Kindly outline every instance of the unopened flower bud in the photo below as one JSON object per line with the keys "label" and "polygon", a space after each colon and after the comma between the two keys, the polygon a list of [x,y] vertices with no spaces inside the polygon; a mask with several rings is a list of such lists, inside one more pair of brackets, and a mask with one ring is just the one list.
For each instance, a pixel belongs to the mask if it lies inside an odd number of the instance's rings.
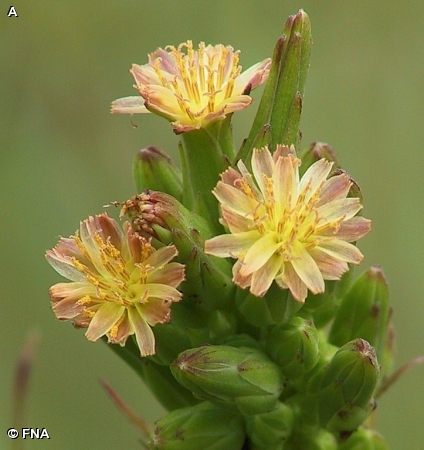
{"label": "unopened flower bud", "polygon": [[333,434],[321,428],[320,428],[306,434],[301,428],[293,434],[283,448],[286,450],[339,450],[339,446]]}
{"label": "unopened flower bud", "polygon": [[294,317],[288,321],[273,328],[268,337],[266,343],[266,350],[271,357],[281,368],[284,375],[291,379],[295,379],[308,371],[315,365],[319,358],[318,337],[318,333],[312,322],[306,320],[300,317]]}
{"label": "unopened flower bud", "polygon": [[282,450],[287,439],[290,435],[293,427],[293,413],[291,409],[281,402],[277,402],[276,407],[271,411],[260,414],[246,416],[246,431],[250,441],[255,445],[254,449],[273,450]]}
{"label": "unopened flower bud", "polygon": [[375,406],[372,398],[379,376],[379,367],[374,350],[368,342],[362,339],[356,339],[346,344],[338,350],[330,362],[321,383],[321,388],[318,393],[319,403],[319,418],[321,425],[331,432],[337,433],[342,436],[352,432],[364,421]]}
{"label": "unopened flower bud", "polygon": [[204,402],[195,406],[175,410],[157,422],[148,447],[153,450],[241,450],[245,439],[242,417],[231,412],[219,408],[208,402]]}
{"label": "unopened flower bud", "polygon": [[333,162],[333,170],[340,168],[340,165],[336,154],[332,147],[328,144],[323,142],[313,142],[307,147],[302,152],[300,156],[302,163],[300,167],[300,171],[302,175],[312,164],[318,161],[323,158],[329,161]]}
{"label": "unopened flower bud", "polygon": [[220,345],[214,345],[191,349],[183,352],[171,366],[171,371],[179,383],[191,391],[195,397],[210,401],[215,404],[234,411],[239,411],[245,414],[257,414],[269,411],[273,409],[283,388],[284,379],[279,367],[259,350],[244,347],[238,348]]}
{"label": "unopened flower bud", "polygon": [[275,46],[268,80],[251,130],[247,139],[239,153],[237,159],[248,160],[258,135],[262,133],[262,127],[266,124],[270,124],[270,141],[266,143],[271,149],[275,150],[277,144],[293,145],[298,146],[300,139],[299,125],[302,107],[302,102],[312,43],[310,21],[308,16],[302,9],[297,14],[289,17],[286,23],[282,33]]}
{"label": "unopened flower bud", "polygon": [[389,301],[388,287],[383,272],[379,266],[373,266],[360,276],[355,282],[343,298],[334,320],[329,336],[329,340],[333,345],[341,346],[355,338],[362,338],[369,342],[375,349],[379,363],[383,362],[382,356],[386,346],[386,342],[389,338],[388,334],[391,312]]}
{"label": "unopened flower bud", "polygon": [[387,450],[388,448],[383,438],[379,433],[374,430],[363,427],[359,427],[347,440],[341,443],[339,449],[342,450]]}
{"label": "unopened flower bud", "polygon": [[139,151],[136,156],[133,163],[133,175],[138,194],[147,189],[161,191],[173,196],[181,202],[182,196],[182,177],[181,172],[177,166],[173,163],[171,159],[164,151],[154,146],[150,146]]}

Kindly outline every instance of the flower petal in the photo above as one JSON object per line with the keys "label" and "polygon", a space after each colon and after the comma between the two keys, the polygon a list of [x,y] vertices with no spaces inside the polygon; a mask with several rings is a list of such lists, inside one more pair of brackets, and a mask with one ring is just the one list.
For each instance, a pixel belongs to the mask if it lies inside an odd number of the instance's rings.
{"label": "flower petal", "polygon": [[206,241],[205,242],[204,252],[208,254],[220,257],[236,257],[241,254],[244,254],[257,240],[260,236],[259,232],[255,230],[234,234],[220,235]]}
{"label": "flower petal", "polygon": [[144,319],[140,313],[138,307],[129,309],[128,313],[129,315],[129,319],[133,325],[137,343],[140,350],[141,356],[147,356],[155,354],[155,340],[153,332],[150,327]]}
{"label": "flower petal", "polygon": [[255,242],[249,249],[243,259],[244,264],[241,270],[242,275],[247,275],[252,274],[266,263],[272,255],[276,253],[280,246],[280,243],[276,239],[274,234],[267,233]]}
{"label": "flower petal", "polygon": [[342,174],[332,177],[325,182],[321,190],[320,194],[320,198],[316,205],[318,207],[325,204],[342,198],[346,198],[352,183],[349,178],[344,172]]}
{"label": "flower petal", "polygon": [[285,270],[281,273],[281,278],[277,277],[276,282],[282,287],[287,286],[295,300],[303,303],[307,296],[307,287],[303,281],[302,281],[290,262],[285,264]]}
{"label": "flower petal", "polygon": [[323,278],[318,266],[307,250],[298,241],[294,245],[294,252],[296,257],[291,260],[291,264],[299,277],[311,292],[315,294],[324,292],[325,286]]}
{"label": "flower petal", "polygon": [[146,113],[151,113],[145,106],[145,101],[142,97],[138,96],[128,96],[130,97],[125,97],[114,100],[111,105],[111,113],[131,114]]}
{"label": "flower petal", "polygon": [[281,270],[281,266],[283,262],[283,258],[279,255],[272,255],[268,260],[263,266],[252,274],[251,285],[251,291],[253,295],[260,297],[264,296],[268,290],[276,276],[279,272]]}
{"label": "flower petal", "polygon": [[125,312],[125,307],[114,303],[107,302],[102,304],[92,319],[88,328],[85,334],[88,340],[93,341],[97,340],[104,335],[108,333]]}
{"label": "flower petal", "polygon": [[318,248],[334,258],[347,262],[347,263],[358,264],[363,260],[363,256],[357,247],[352,244],[336,238],[335,238],[328,241],[321,243]]}

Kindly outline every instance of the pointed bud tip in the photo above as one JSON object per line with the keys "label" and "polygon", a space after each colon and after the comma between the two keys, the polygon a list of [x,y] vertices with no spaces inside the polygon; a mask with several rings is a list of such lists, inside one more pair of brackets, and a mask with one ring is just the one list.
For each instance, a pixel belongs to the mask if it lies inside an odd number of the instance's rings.
{"label": "pointed bud tip", "polygon": [[381,283],[387,284],[386,278],[382,269],[381,266],[377,265],[372,265],[367,272],[369,279],[372,279],[378,282],[383,282]]}
{"label": "pointed bud tip", "polygon": [[149,146],[147,147],[142,149],[137,153],[136,158],[141,160],[143,161],[147,161],[153,159],[159,160],[160,159],[164,159],[170,163],[171,163],[171,159],[163,150],[158,147],[154,146]]}

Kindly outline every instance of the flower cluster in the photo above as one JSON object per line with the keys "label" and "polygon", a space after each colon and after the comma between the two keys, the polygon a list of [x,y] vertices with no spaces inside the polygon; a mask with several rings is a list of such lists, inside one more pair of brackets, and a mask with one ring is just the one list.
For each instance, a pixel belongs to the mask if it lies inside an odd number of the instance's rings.
{"label": "flower cluster", "polygon": [[135,335],[142,356],[155,354],[155,341],[151,326],[170,321],[170,305],[181,300],[181,293],[176,289],[184,278],[184,265],[171,261],[178,253],[174,246],[169,246],[156,250],[148,240],[134,233],[129,222],[124,223],[124,233],[119,227],[117,223],[106,214],[101,214],[81,222],[79,233],[69,238],[61,238],[56,247],[48,251],[46,255],[47,259],[57,272],[69,279],[72,283],[58,283],[49,289],[55,315],[61,320],[72,320],[76,327],[87,328],[86,337],[91,341],[95,341],[106,334],[109,342],[124,345],[130,335]]}
{"label": "flower cluster", "polygon": [[[352,264],[359,264],[364,257],[355,243],[371,230],[371,221],[363,217],[359,187],[339,164],[336,155],[326,143],[315,143],[297,154],[301,136],[299,125],[311,44],[310,24],[307,14],[301,11],[288,19],[270,60],[266,59],[242,73],[238,52],[229,46],[185,43],[156,50],[145,65],[134,65],[131,70],[139,96],[122,98],[112,102],[112,113],[154,113],[167,119],[180,137],[180,171],[165,151],[152,146],[139,152],[132,167],[137,193],[126,201],[110,203],[122,207],[120,218],[128,217],[122,228],[105,213],[83,220],[76,235],[63,239],[45,255],[55,270],[71,281],[50,287],[51,306],[58,320],[71,320],[76,328],[84,328],[90,342],[105,336],[118,355],[130,364],[169,412],[152,430],[114,395],[115,402],[140,426],[145,438],[144,447],[154,450],[174,449],[311,449],[386,448],[374,431],[360,426],[375,408],[374,399],[391,369],[393,341],[387,285],[380,267],[373,267],[355,280],[348,277],[337,283]],[[267,81],[251,130],[237,152],[232,138],[231,115],[251,104],[250,90]]]}
{"label": "flower cluster", "polygon": [[242,288],[250,287],[250,291],[257,296],[264,296],[273,280],[282,288],[289,288],[294,298],[302,302],[306,299],[308,289],[314,294],[325,292],[324,280],[338,280],[348,268],[348,263],[358,264],[364,257],[353,243],[370,231],[370,221],[356,215],[362,207],[359,198],[347,198],[352,182],[345,173],[328,178],[333,163],[323,159],[315,162],[299,180],[299,166],[301,161],[295,155],[294,148],[280,145],[272,156],[267,147],[254,150],[252,158],[253,178],[242,161],[238,163],[239,172],[232,168],[223,173],[214,193],[221,205],[222,222],[231,232],[206,241],[205,252],[220,257],[230,257],[238,259],[233,268],[233,281]]}

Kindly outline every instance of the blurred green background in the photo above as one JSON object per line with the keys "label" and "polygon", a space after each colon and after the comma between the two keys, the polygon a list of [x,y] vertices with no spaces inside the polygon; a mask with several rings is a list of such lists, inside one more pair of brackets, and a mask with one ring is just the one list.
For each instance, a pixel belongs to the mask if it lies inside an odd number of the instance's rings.
{"label": "blurred green background", "polygon": [[[80,220],[102,211],[103,205],[113,200],[124,200],[134,193],[130,168],[136,150],[154,144],[174,153],[178,141],[167,122],[153,115],[134,117],[137,128],[132,128],[129,117],[109,114],[110,101],[134,93],[129,68],[133,62],[144,64],[148,53],[161,46],[187,41],[229,44],[242,51],[241,62],[244,68],[270,55],[287,16],[303,7],[311,17],[314,43],[302,119],[303,146],[314,140],[328,141],[336,150],[342,162],[363,188],[366,216],[373,219],[373,232],[359,244],[366,256],[363,267],[381,263],[390,282],[397,335],[397,367],[424,352],[424,304],[423,291],[424,245],[423,146],[424,4],[420,1],[382,1],[296,0],[184,1],[153,0],[135,1],[45,1],[13,3],[20,17],[6,18],[10,3],[0,2],[0,115],[1,135],[0,158],[0,303],[0,448],[7,448],[10,444],[5,432],[11,425],[11,389],[16,359],[28,330],[37,330],[42,335],[32,380],[26,426],[48,429],[51,439],[27,442],[27,449],[138,449],[138,433],[104,395],[97,378],[104,377],[144,417],[153,422],[164,413],[134,374],[103,343],[91,344],[69,324],[56,321],[50,309],[47,288],[62,279],[44,261],[44,251],[56,244],[59,235],[68,236],[76,230]],[[405,375],[378,403],[377,426],[393,449],[424,449],[424,366]],[[261,92],[254,92],[255,106],[233,117],[237,146],[248,130]]]}

